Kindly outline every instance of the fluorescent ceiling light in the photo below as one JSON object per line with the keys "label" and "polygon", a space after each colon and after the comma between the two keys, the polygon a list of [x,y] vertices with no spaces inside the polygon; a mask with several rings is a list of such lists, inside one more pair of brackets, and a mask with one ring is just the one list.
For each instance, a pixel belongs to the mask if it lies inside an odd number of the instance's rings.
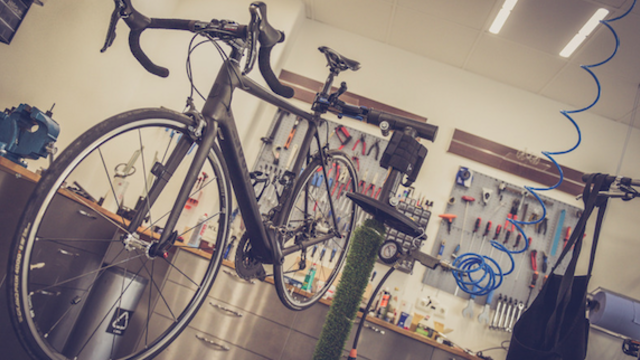
{"label": "fluorescent ceiling light", "polygon": [[489,29],[489,33],[490,32],[494,34],[498,34],[515,6],[518,0],[505,0],[502,7]]}
{"label": "fluorescent ceiling light", "polygon": [[609,14],[609,10],[603,8],[599,8],[595,13],[580,30],[565,47],[560,53],[560,57],[561,56],[566,58],[572,55],[572,54],[589,35],[590,35],[600,22],[602,20]]}

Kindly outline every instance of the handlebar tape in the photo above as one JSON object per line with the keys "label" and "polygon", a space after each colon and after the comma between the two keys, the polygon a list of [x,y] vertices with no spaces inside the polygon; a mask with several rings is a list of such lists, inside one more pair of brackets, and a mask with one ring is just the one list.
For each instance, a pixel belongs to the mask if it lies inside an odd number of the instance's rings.
{"label": "handlebar tape", "polygon": [[405,117],[384,112],[372,108],[368,110],[367,123],[378,125],[385,120],[390,126],[390,130],[403,130],[408,126],[416,130],[419,137],[434,142],[438,131],[437,126],[426,123],[424,123]]}
{"label": "handlebar tape", "polygon": [[191,20],[169,19],[151,19],[144,17],[140,18],[136,18],[129,20],[132,17],[125,19],[131,28],[129,39],[129,45],[133,55],[147,71],[161,77],[166,77],[170,74],[168,69],[154,64],[141,48],[140,43],[140,37],[143,31],[148,28],[165,29],[192,30],[196,21]]}
{"label": "handlebar tape", "polygon": [[263,77],[270,88],[277,94],[286,98],[292,98],[294,94],[294,89],[288,86],[281,84],[272,70],[271,65],[270,59],[272,47],[261,46],[258,56],[258,62],[260,71]]}

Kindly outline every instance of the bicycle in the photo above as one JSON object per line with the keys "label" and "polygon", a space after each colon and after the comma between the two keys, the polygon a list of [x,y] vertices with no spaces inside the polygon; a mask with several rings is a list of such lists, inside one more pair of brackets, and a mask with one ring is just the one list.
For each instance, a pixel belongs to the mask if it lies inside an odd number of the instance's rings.
{"label": "bicycle", "polygon": [[[116,0],[103,52],[114,42],[116,24],[122,18],[130,29],[129,44],[133,54],[146,70],[164,78],[169,71],[153,63],[140,47],[140,34],[147,29],[167,29],[189,31],[217,45],[221,41],[232,48],[221,67],[201,111],[197,111],[191,99],[184,114],[161,108],[138,109],[118,114],[92,127],[66,148],[41,177],[20,219],[10,254],[8,294],[12,324],[24,348],[36,359],[94,359],[98,346],[106,347],[110,359],[152,359],[172,342],[190,322],[208,295],[221,265],[233,215],[231,199],[232,186],[246,229],[236,249],[236,272],[244,279],[272,277],[282,304],[293,310],[304,310],[318,301],[337,278],[349,248],[349,238],[357,217],[357,205],[331,188],[331,180],[341,181],[347,190],[358,185],[357,172],[349,157],[322,144],[320,129],[327,123],[321,116],[331,108],[374,124],[382,124],[390,130],[403,129],[411,123],[424,138],[435,137],[435,127],[375,110],[350,106],[338,99],[346,89],[344,82],[338,91],[330,94],[333,79],[342,71],[358,69],[360,64],[328,48],[320,48],[329,63],[330,73],[322,91],[317,94],[311,113],[300,109],[283,99],[293,96],[293,89],[279,83],[270,66],[270,51],[285,35],[268,24],[264,2],[250,4],[251,22],[245,26],[226,20],[205,21],[149,18],[134,9],[130,0]],[[277,204],[266,214],[260,213],[253,181],[256,174],[248,170],[230,105],[236,88],[304,119],[309,124],[290,172],[286,171],[278,183]],[[178,268],[171,260],[190,246],[182,240],[183,231],[201,227],[206,221],[213,243],[210,260],[205,270]],[[80,239],[64,221],[74,221],[58,211],[59,204],[69,199],[83,205],[80,215],[105,221],[116,229],[114,235],[97,234]],[[119,292],[102,313],[95,314],[92,296],[106,271],[118,269]],[[307,257],[308,249],[318,245],[331,248],[332,255],[317,265],[316,284],[301,289],[295,280],[311,265]],[[196,204],[211,211],[194,228],[180,227],[186,222],[184,208]],[[47,260],[57,249],[71,255],[71,264],[63,272],[51,270]],[[149,280],[133,309],[125,307],[127,291],[140,277]],[[256,61],[271,92],[248,77]],[[167,327],[161,327],[152,309],[165,306],[170,314]],[[89,194],[104,194],[116,205],[112,212],[95,202]],[[141,194],[133,207],[127,207],[121,196],[123,192]],[[178,294],[162,292],[169,282],[181,285],[180,301],[173,301]],[[114,335],[109,341],[98,340],[106,325],[112,333],[128,334],[125,340]],[[123,165],[119,160],[135,147],[131,162]],[[397,180],[381,194],[387,200]],[[318,172],[323,176],[320,185],[314,180]],[[81,191],[74,191],[71,183],[78,185]],[[267,275],[264,265],[273,270]]]}

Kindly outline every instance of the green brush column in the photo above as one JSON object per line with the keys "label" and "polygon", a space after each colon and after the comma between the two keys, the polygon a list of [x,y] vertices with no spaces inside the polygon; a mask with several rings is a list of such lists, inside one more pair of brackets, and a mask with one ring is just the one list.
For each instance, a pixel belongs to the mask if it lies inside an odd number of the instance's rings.
{"label": "green brush column", "polygon": [[367,219],[364,224],[356,229],[353,236],[351,246],[342,275],[313,356],[313,360],[338,360],[342,355],[342,351],[349,336],[352,325],[357,315],[358,310],[378,253],[379,248],[384,240],[385,229],[382,223],[372,219]]}

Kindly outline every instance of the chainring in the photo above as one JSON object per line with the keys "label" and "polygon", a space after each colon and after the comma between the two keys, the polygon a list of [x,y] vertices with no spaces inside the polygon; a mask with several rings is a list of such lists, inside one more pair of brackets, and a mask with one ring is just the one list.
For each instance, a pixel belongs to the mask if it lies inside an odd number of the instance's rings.
{"label": "chainring", "polygon": [[266,273],[262,264],[260,261],[256,260],[252,254],[252,245],[246,232],[242,236],[238,245],[235,256],[235,269],[238,276],[245,280],[259,279],[261,281],[265,280]]}

